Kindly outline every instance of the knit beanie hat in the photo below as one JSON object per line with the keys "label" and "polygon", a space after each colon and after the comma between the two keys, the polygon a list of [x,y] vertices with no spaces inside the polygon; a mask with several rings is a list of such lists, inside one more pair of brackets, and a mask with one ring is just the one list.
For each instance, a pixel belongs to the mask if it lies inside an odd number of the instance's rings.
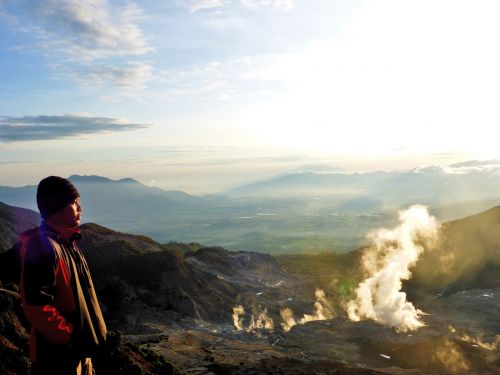
{"label": "knit beanie hat", "polygon": [[41,216],[45,219],[56,213],[65,207],[75,199],[80,196],[78,191],[70,181],[64,178],[56,176],[50,176],[40,181],[37,190],[37,203]]}

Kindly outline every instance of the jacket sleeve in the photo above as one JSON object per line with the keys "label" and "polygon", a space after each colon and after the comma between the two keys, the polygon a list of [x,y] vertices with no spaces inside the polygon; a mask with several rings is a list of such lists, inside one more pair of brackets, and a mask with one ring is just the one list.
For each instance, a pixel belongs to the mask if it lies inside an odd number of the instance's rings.
{"label": "jacket sleeve", "polygon": [[23,283],[22,291],[23,307],[26,317],[35,329],[51,341],[57,344],[65,344],[70,342],[73,329],[72,325],[53,304],[56,292],[56,277],[57,263],[53,248],[49,241],[40,236],[36,236],[25,244],[25,251],[23,261],[22,283]]}

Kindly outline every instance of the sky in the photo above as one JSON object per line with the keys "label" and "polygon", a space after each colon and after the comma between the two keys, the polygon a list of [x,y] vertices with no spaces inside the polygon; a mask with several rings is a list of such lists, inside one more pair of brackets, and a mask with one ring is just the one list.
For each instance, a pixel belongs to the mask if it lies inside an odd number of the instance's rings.
{"label": "sky", "polygon": [[93,174],[115,178],[133,177],[147,184],[199,194],[212,193],[305,166],[319,164],[355,171],[402,169],[435,164],[449,164],[467,160],[500,158],[496,128],[500,125],[500,22],[500,2],[493,0],[149,0],[0,0],[0,185],[16,186],[34,184],[47,175]]}

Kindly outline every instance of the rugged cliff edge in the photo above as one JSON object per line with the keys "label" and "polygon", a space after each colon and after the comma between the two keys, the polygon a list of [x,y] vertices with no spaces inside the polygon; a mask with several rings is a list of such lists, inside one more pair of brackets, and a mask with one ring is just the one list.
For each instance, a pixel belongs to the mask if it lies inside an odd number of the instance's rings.
{"label": "rugged cliff edge", "polygon": [[[498,355],[499,326],[495,315],[499,308],[498,242],[500,207],[479,215],[446,224],[442,228],[446,234],[435,254],[422,258],[422,264],[437,264],[443,255],[468,256],[463,266],[455,265],[458,272],[437,283],[424,283],[426,267],[416,268],[417,278],[405,286],[409,297],[429,315],[423,317],[427,326],[414,334],[401,334],[374,322],[349,322],[341,305],[351,296],[360,276],[357,266],[361,252],[309,256],[294,255],[275,258],[267,254],[248,252],[230,252],[218,247],[204,247],[198,244],[160,244],[145,236],[122,233],[94,224],[82,225],[82,247],[88,260],[111,334],[108,343],[95,361],[99,374],[167,374],[172,373],[209,374],[307,374],[311,373],[340,374],[422,374],[426,373],[451,374],[467,371],[471,374],[494,374],[500,363]],[[28,339],[15,286],[10,284],[9,290],[0,290],[0,372],[7,374],[29,374],[29,362],[26,357]],[[19,232],[37,225],[39,218],[35,212],[0,205],[0,232],[4,249],[10,246]],[[319,321],[294,326],[288,333],[280,325],[282,308],[291,308],[297,318],[318,312],[313,293],[318,286],[326,291],[331,311]],[[262,323],[273,320],[272,328]]]}

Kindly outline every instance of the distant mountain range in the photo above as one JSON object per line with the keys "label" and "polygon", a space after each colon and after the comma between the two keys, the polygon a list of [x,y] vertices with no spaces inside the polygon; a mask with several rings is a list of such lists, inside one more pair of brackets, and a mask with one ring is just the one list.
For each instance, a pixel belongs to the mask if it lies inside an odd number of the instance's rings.
{"label": "distant mountain range", "polygon": [[[404,171],[349,173],[325,166],[310,166],[262,181],[249,184],[218,195],[196,196],[179,191],[169,191],[145,185],[131,178],[115,180],[99,176],[69,176],[82,195],[85,222],[96,222],[128,233],[145,234],[161,242],[194,242],[236,250],[252,250],[276,253],[336,251],[345,251],[365,244],[365,234],[371,230],[394,222],[397,210],[416,203],[428,205],[433,213],[441,220],[457,219],[500,204],[500,160],[470,161],[443,167],[434,166]],[[20,187],[0,187],[0,201],[10,205],[36,210],[36,185]]]}
{"label": "distant mountain range", "polygon": [[300,171],[245,185],[228,191],[228,195],[232,196],[287,197],[300,197],[309,196],[328,197],[343,202],[347,202],[360,199],[369,199],[384,205],[407,205],[415,203],[429,204],[433,206],[455,204],[459,203],[500,197],[500,160],[491,160],[486,162],[472,161],[446,166],[432,166],[403,171],[382,171],[365,173],[325,172]]}
{"label": "distant mountain range", "polygon": [[[68,178],[79,190],[85,203],[85,208],[89,215],[93,215],[111,209],[119,214],[129,214],[136,207],[144,207],[143,213],[146,209],[151,208],[151,201],[155,201],[154,205],[161,209],[168,209],[174,207],[180,207],[185,204],[190,205],[202,204],[206,201],[202,198],[179,191],[166,191],[160,188],[147,186],[131,178],[126,178],[118,180],[113,180],[105,177],[92,175],[88,176],[73,175]],[[14,187],[0,186],[0,200],[13,205],[37,210],[36,201],[36,185],[29,185],[22,187]]]}

